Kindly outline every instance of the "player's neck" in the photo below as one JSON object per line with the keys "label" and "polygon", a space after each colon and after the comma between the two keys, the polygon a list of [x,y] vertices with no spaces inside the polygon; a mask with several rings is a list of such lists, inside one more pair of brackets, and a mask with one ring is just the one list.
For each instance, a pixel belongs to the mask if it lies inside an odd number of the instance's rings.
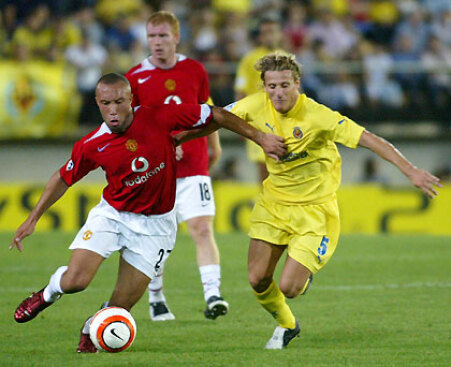
{"label": "player's neck", "polygon": [[158,58],[151,55],[149,61],[156,67],[162,69],[169,69],[175,66],[177,62],[178,59],[177,54],[175,54],[165,59]]}

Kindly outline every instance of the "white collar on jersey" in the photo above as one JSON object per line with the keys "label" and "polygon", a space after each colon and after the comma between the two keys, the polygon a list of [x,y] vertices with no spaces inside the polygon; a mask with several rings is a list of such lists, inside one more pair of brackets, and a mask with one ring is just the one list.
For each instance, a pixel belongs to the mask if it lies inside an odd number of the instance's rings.
{"label": "white collar on jersey", "polygon": [[103,122],[98,130],[95,134],[85,141],[83,142],[86,143],[104,134],[111,134],[112,132],[108,126],[105,122]]}
{"label": "white collar on jersey", "polygon": [[[132,74],[140,73],[140,72],[152,70],[156,69],[157,67],[150,62],[150,57],[148,57],[142,61],[139,68],[132,72]],[[177,59],[177,63],[183,61],[187,59],[187,56],[186,56],[182,54],[176,54]]]}

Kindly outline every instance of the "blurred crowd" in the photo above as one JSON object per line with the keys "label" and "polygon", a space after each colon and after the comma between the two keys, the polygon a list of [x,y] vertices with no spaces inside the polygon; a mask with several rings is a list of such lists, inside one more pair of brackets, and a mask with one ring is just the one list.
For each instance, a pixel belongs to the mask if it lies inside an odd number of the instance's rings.
{"label": "blurred crowd", "polygon": [[19,62],[39,60],[64,63],[76,69],[78,88],[85,101],[81,121],[91,121],[93,88],[102,73],[113,71],[124,72],[148,56],[148,50],[145,27],[148,16],[155,10],[168,10],[174,12],[180,20],[181,40],[179,52],[203,62],[209,72],[212,96],[217,105],[226,105],[234,100],[233,86],[237,62],[255,46],[256,30],[260,18],[265,17],[279,21],[281,31],[280,48],[295,54],[303,67],[302,85],[306,93],[319,101],[360,121],[433,119],[448,123],[451,110],[451,0],[308,0],[304,1],[256,0],[201,0],[193,1],[171,0],[166,1],[124,0],[2,0],[1,4],[0,23],[0,59]]}

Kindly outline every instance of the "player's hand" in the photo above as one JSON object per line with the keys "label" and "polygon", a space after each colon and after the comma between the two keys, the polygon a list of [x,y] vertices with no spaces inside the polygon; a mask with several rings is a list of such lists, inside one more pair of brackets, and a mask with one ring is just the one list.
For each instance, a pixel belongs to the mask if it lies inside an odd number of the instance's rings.
{"label": "player's hand", "polygon": [[179,161],[183,159],[184,152],[183,151],[183,150],[181,146],[176,146],[176,160]]}
{"label": "player's hand", "polygon": [[287,154],[287,147],[282,137],[273,134],[267,133],[262,133],[262,135],[258,142],[263,149],[266,154],[277,161],[278,161]]}
{"label": "player's hand", "polygon": [[434,187],[443,187],[440,183],[440,179],[427,171],[420,169],[415,167],[414,169],[408,176],[413,185],[420,189],[431,199],[438,195],[438,194]]}
{"label": "player's hand", "polygon": [[26,220],[18,229],[15,234],[11,244],[8,249],[11,250],[16,246],[20,253],[21,252],[23,248],[22,244],[22,240],[26,237],[30,235],[34,232],[36,223],[28,220]]}

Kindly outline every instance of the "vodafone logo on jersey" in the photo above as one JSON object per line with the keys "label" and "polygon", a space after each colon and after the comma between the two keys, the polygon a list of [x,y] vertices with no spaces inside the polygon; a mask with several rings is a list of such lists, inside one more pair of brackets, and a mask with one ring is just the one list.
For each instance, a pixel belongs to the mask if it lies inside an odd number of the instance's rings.
{"label": "vodafone logo on jersey", "polygon": [[131,167],[133,172],[138,173],[144,173],[146,174],[136,176],[134,179],[128,180],[124,180],[125,186],[130,187],[136,185],[140,185],[146,182],[150,178],[154,176],[160,172],[160,171],[166,167],[165,163],[162,162],[157,166],[149,171],[149,167],[150,165],[147,159],[143,157],[138,157],[132,160]]}

